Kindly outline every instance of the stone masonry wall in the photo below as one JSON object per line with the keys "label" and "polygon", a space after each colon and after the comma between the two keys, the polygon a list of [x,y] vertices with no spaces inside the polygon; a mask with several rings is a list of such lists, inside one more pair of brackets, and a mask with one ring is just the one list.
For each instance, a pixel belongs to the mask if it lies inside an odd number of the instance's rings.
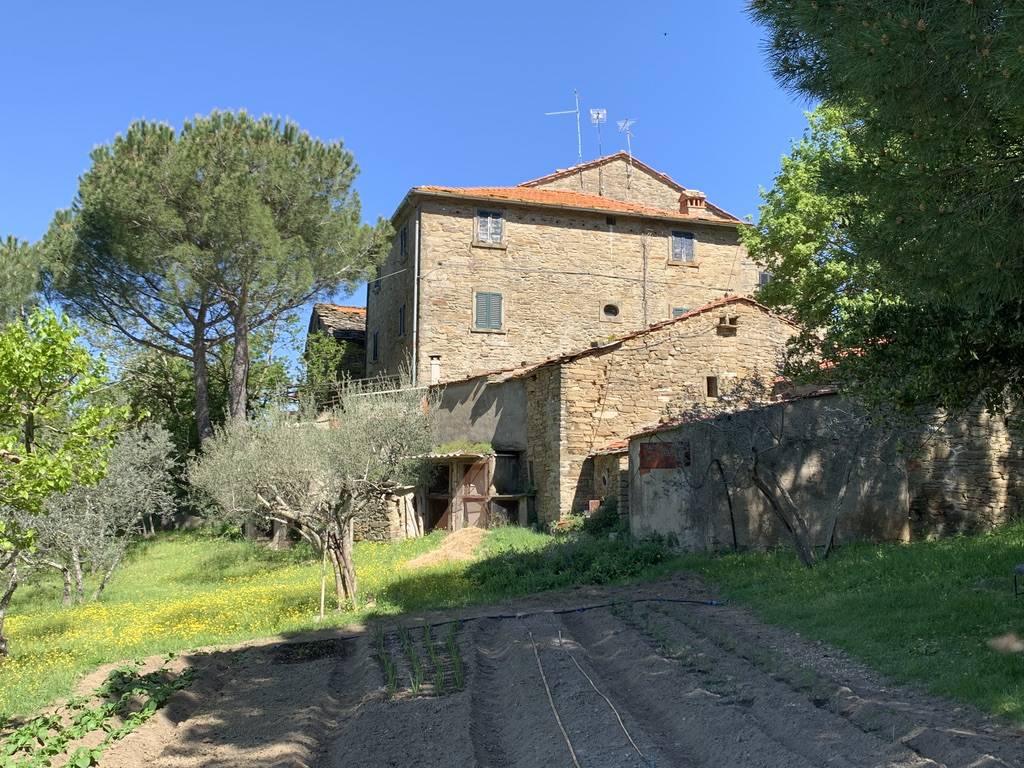
{"label": "stone masonry wall", "polygon": [[[469,202],[428,200],[422,202],[419,380],[429,381],[431,355],[438,355],[444,382],[584,348],[592,341],[608,339],[671,317],[672,307],[695,308],[728,294],[750,294],[757,285],[757,269],[739,242],[735,227],[648,221],[619,216],[611,224],[605,216],[511,205],[501,208],[505,218],[505,242],[499,247],[474,244],[475,214],[480,206]],[[501,332],[480,332],[473,329],[474,292],[491,291],[502,293],[504,318]],[[690,231],[696,235],[694,264],[669,264],[672,230]],[[379,297],[371,293],[368,326],[368,347],[379,321],[377,306],[384,306],[392,316],[396,310],[386,282]],[[392,346],[383,347],[381,366],[369,366],[370,376],[380,369],[395,370]],[[605,318],[603,307],[613,302],[620,310],[614,321]],[[402,294],[411,307],[411,287]],[[407,354],[406,345],[394,351]]]}
{"label": "stone masonry wall", "polygon": [[977,405],[960,418],[951,419],[939,414],[929,420],[937,427],[917,441],[919,448],[911,453],[906,462],[910,489],[909,512],[911,535],[915,539],[982,531],[1019,516],[1024,508],[1024,432],[1019,422],[1021,415],[1019,409],[1006,416],[993,415]]}
{"label": "stone masonry wall", "polygon": [[607,198],[643,204],[678,212],[680,191],[635,165],[630,169],[626,159],[617,158],[597,167],[588,168],[573,174],[532,186],[540,188],[559,189],[593,195],[603,194]]}
{"label": "stone masonry wall", "polygon": [[[391,249],[382,266],[379,285],[372,280],[367,287],[366,359],[365,368],[368,378],[379,375],[398,376],[411,362],[412,351],[413,305],[413,293],[415,262],[415,241],[416,209],[411,209],[395,226],[395,234]],[[378,334],[378,362],[372,360],[373,336],[375,330]],[[400,252],[401,232],[404,227],[406,231],[407,245],[405,256]],[[400,332],[399,311],[405,305],[405,333]]]}
{"label": "stone masonry wall", "polygon": [[534,511],[541,522],[552,519],[544,514],[545,510],[556,508],[560,497],[560,488],[564,478],[561,472],[561,424],[564,417],[565,404],[561,396],[561,369],[557,366],[540,369],[523,380],[526,392],[527,462],[527,477],[531,479],[535,490]]}
{"label": "stone masonry wall", "polygon": [[[737,302],[624,341],[621,345],[562,365],[562,396],[565,412],[561,431],[560,462],[562,477],[558,507],[541,510],[551,518],[585,510],[589,500],[600,496],[594,487],[591,454],[612,442],[658,422],[670,404],[705,400],[707,376],[719,376],[721,391],[727,391],[730,379],[743,378],[757,374],[771,379],[776,372],[787,341],[796,331],[793,325],[750,304]],[[738,318],[735,335],[719,335],[718,324],[722,316]]]}

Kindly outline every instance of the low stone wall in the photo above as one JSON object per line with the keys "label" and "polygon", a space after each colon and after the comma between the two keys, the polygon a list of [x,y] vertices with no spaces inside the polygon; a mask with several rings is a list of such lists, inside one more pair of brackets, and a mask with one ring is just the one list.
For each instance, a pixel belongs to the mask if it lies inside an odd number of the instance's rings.
{"label": "low stone wall", "polygon": [[745,411],[708,422],[691,423],[641,436],[630,442],[630,522],[634,536],[662,536],[692,550],[771,547],[788,541],[789,535],[763,495],[737,472],[734,457],[743,453],[744,425],[765,417],[774,431],[784,428],[787,436],[778,449],[765,456],[766,468],[777,476],[807,520],[815,545],[825,545],[830,521],[848,471],[849,477],[845,499],[839,510],[837,540],[910,540],[984,531],[1020,515],[1024,507],[1024,435],[1015,415],[997,416],[977,407],[957,417],[931,413],[923,425],[879,425],[866,431],[855,451],[847,453],[834,425],[847,414],[859,419],[857,407],[837,396],[798,399],[760,411]]}
{"label": "low stone wall", "polygon": [[[790,496],[806,522],[814,545],[827,544],[831,521],[841,495],[836,540],[840,542],[862,539],[905,540],[910,535],[907,523],[908,485],[897,439],[881,430],[869,429],[860,437],[858,451],[839,456],[849,435],[834,432],[835,419],[852,406],[836,397],[816,397],[740,412],[709,421],[696,422],[642,436],[630,442],[630,527],[636,537],[660,536],[688,550],[761,549],[790,541],[785,525],[749,477],[750,440],[760,441],[762,477],[776,479]],[[770,433],[784,436],[775,447],[762,439]]]}
{"label": "low stone wall", "polygon": [[413,508],[413,489],[408,489],[405,494],[390,497],[366,517],[357,518],[353,527],[353,538],[357,541],[368,541],[387,542],[401,540],[422,535],[419,521]]}
{"label": "low stone wall", "polygon": [[1019,516],[1024,508],[1024,429],[1019,421],[1023,415],[1018,408],[1005,416],[990,414],[978,405],[955,419],[939,413],[930,419],[933,425],[906,460],[910,487],[909,518],[913,538],[928,538],[959,533],[973,533],[985,530]]}

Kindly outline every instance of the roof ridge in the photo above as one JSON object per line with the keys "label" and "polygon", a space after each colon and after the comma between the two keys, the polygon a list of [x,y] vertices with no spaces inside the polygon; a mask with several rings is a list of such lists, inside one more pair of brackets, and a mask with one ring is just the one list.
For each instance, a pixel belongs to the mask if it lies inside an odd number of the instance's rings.
{"label": "roof ridge", "polygon": [[688,188],[676,181],[669,175],[650,166],[624,150],[578,164],[565,169],[560,169],[548,174],[522,182],[517,187],[532,187],[547,181],[551,181],[619,159],[626,158],[634,165],[662,180],[680,192],[687,191]]}

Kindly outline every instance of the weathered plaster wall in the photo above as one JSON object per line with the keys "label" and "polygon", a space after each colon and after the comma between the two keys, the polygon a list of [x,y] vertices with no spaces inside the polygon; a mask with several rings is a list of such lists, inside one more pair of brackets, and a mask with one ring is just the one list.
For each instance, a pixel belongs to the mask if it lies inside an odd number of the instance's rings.
{"label": "weathered plaster wall", "polygon": [[[837,542],[859,539],[906,540],[911,536],[907,517],[908,484],[896,434],[882,429],[869,429],[853,456],[841,449],[843,433],[835,430],[834,419],[852,407],[837,396],[803,399],[665,430],[630,441],[630,526],[637,537],[663,536],[690,550],[731,549],[735,542],[741,548],[765,548],[789,541],[787,532],[760,492],[751,483],[735,457],[748,454],[753,425],[764,424],[786,435],[780,449],[763,454],[764,467],[775,474],[800,508],[817,545],[826,544],[828,525],[852,462],[850,479],[837,530]],[[642,469],[640,453],[647,444],[657,444],[679,456],[688,454],[690,466]],[[715,460],[722,462],[725,479],[719,474]]]}
{"label": "weathered plaster wall", "polygon": [[439,394],[435,424],[435,445],[461,440],[490,443],[496,451],[524,451],[527,446],[527,400],[523,381],[517,380],[488,383],[486,376],[436,387]]}

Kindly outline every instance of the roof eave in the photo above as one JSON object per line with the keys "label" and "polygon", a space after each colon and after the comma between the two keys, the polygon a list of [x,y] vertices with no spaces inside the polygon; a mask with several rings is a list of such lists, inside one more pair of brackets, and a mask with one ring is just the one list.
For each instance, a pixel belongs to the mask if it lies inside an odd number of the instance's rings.
{"label": "roof eave", "polygon": [[461,192],[430,190],[414,187],[407,194],[391,219],[396,220],[401,211],[413,196],[463,200],[478,200],[528,208],[535,207],[618,216],[642,220],[653,220],[723,227],[734,229],[750,225],[738,219],[734,221],[680,216],[673,216],[669,211],[663,215],[625,211],[586,206],[572,206],[539,201],[522,201],[484,195],[477,195]]}

